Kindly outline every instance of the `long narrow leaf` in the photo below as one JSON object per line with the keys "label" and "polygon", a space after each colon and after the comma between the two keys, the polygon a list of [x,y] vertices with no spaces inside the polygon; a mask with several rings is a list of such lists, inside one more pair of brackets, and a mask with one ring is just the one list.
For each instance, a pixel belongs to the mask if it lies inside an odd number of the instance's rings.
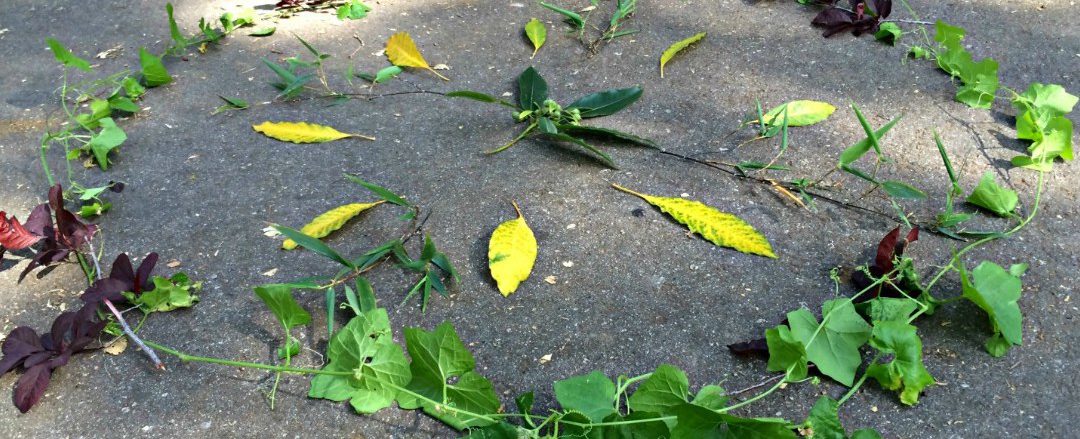
{"label": "long narrow leaf", "polygon": [[385,188],[366,181],[356,176],[345,173],[345,177],[351,181],[364,187],[381,198],[393,204],[406,207],[411,206],[405,199]]}
{"label": "long narrow leaf", "polygon": [[343,257],[331,248],[319,240],[294,229],[276,224],[271,225],[280,233],[296,242],[298,245],[341,264],[351,269],[357,268],[352,262]]}

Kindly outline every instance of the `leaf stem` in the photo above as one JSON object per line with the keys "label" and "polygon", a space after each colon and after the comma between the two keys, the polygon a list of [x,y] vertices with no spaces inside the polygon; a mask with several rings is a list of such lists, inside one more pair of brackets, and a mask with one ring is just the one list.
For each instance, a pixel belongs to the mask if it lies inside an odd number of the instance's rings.
{"label": "leaf stem", "polygon": [[322,369],[299,368],[288,366],[279,366],[260,363],[238,361],[209,357],[196,356],[187,354],[150,341],[144,341],[145,344],[165,353],[175,356],[183,362],[198,362],[239,367],[266,370],[284,373],[307,375],[353,376],[353,372],[349,371],[330,371]]}
{"label": "leaf stem", "polygon": [[538,126],[538,122],[532,122],[526,129],[508,143],[500,147],[490,151],[486,151],[485,154],[494,154],[505,150],[509,148],[515,144],[522,139],[534,129]]}

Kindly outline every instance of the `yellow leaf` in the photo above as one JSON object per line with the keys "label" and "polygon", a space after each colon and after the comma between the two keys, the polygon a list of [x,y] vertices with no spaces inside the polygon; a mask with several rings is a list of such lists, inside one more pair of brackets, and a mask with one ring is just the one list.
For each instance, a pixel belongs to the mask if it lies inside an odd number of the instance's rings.
{"label": "yellow leaf", "polygon": [[415,43],[407,32],[400,32],[391,36],[387,42],[385,52],[392,64],[401,67],[408,67],[427,69],[445,81],[450,80],[430,67],[419,51]]}
{"label": "yellow leaf", "polygon": [[[354,203],[341,206],[324,213],[316,217],[309,223],[301,228],[300,231],[305,234],[315,238],[322,238],[339,229],[349,220],[368,209],[383,203],[385,201],[381,200],[373,203]],[[297,247],[297,243],[291,239],[286,239],[282,245],[282,249],[291,250]]]}
{"label": "yellow leaf", "polygon": [[614,188],[636,196],[659,208],[677,221],[687,226],[691,232],[697,233],[707,240],[719,246],[729,247],[744,253],[760,255],[772,258],[777,258],[766,238],[746,222],[734,215],[722,212],[708,205],[695,201],[681,198],[653,196],[636,192],[613,183]]}
{"label": "yellow leaf", "polygon": [[546,27],[542,22],[535,18],[534,18],[525,25],[525,32],[528,38],[534,46],[534,51],[530,59],[534,58],[536,54],[546,40]]}
{"label": "yellow leaf", "polygon": [[343,133],[331,127],[303,122],[271,122],[267,121],[261,124],[252,126],[254,130],[274,139],[295,143],[321,143],[351,137],[357,137],[369,140],[375,140],[374,137],[356,134]]}
{"label": "yellow leaf", "polygon": [[125,351],[128,346],[128,340],[126,336],[121,336],[112,343],[104,347],[103,351],[110,355],[119,355]]}
{"label": "yellow leaf", "polygon": [[783,111],[787,110],[788,125],[793,127],[813,125],[826,119],[837,109],[832,105],[825,102],[806,100],[796,100],[778,106],[763,115],[762,122],[766,125],[781,124],[784,117]]}
{"label": "yellow leaf", "polygon": [[664,78],[664,68],[667,62],[671,60],[675,55],[690,45],[702,39],[706,36],[706,32],[702,32],[675,43],[668,47],[662,54],[660,61],[660,68],[661,78]]}
{"label": "yellow leaf", "polygon": [[501,223],[494,231],[489,242],[489,249],[488,256],[491,275],[496,280],[500,293],[505,297],[516,291],[519,284],[528,278],[534,265],[538,250],[537,242],[533,233],[527,224],[516,203],[514,207],[518,214],[518,218]]}

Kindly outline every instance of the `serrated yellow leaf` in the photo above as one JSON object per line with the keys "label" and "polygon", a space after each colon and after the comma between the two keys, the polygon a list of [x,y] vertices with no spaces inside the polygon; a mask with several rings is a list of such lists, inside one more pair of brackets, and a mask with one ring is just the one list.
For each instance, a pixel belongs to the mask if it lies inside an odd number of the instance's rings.
{"label": "serrated yellow leaf", "polygon": [[530,59],[534,57],[546,40],[546,27],[542,22],[535,18],[534,18],[528,22],[525,27],[525,32],[528,38],[534,46],[534,51]]}
{"label": "serrated yellow leaf", "polygon": [[702,39],[706,36],[707,32],[700,32],[690,37],[675,43],[668,47],[662,54],[660,61],[660,68],[661,78],[664,78],[664,68],[667,62],[671,60],[675,55],[690,45]]}
{"label": "serrated yellow leaf", "polygon": [[514,207],[518,214],[518,218],[501,223],[494,231],[490,239],[488,256],[491,275],[495,279],[500,292],[505,297],[516,291],[519,284],[528,278],[534,265],[538,250],[537,242],[533,233],[527,224],[516,203]]}
{"label": "serrated yellow leaf", "polygon": [[356,134],[343,133],[331,127],[303,122],[272,122],[266,121],[261,124],[252,126],[254,130],[274,139],[295,143],[321,143],[351,137],[356,137],[375,141],[374,137]]}
{"label": "serrated yellow leaf", "polygon": [[778,106],[772,109],[762,116],[762,120],[765,125],[780,124],[784,119],[783,110],[787,109],[788,126],[796,127],[812,125],[823,121],[829,117],[836,109],[833,105],[825,102],[806,100],[796,100]]}
{"label": "serrated yellow leaf", "polygon": [[705,239],[717,245],[732,248],[743,253],[754,254],[773,258],[777,257],[766,237],[737,216],[722,212],[712,207],[697,201],[671,197],[659,197],[636,192],[616,184],[611,184],[614,188],[641,198],[647,202],[659,208],[677,221],[687,226],[691,232],[697,233]]}
{"label": "serrated yellow leaf", "polygon": [[422,56],[414,41],[407,32],[399,32],[391,36],[387,42],[385,52],[390,62],[395,65],[401,67],[408,67],[427,69],[443,80],[449,81],[449,79],[435,71]]}
{"label": "serrated yellow leaf", "polygon": [[[381,200],[373,203],[354,203],[341,206],[326,212],[316,217],[309,223],[301,228],[300,231],[305,234],[315,238],[322,238],[339,229],[349,220],[366,210],[385,202]],[[282,244],[282,248],[286,250],[291,250],[297,247],[297,243],[291,239],[286,239]]]}

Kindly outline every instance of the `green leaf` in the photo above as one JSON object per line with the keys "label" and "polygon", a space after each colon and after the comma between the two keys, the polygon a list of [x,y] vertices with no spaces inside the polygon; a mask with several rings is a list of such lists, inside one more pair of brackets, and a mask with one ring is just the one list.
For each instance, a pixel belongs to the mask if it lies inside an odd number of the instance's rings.
{"label": "green leaf", "polygon": [[987,171],[983,176],[977,186],[967,198],[967,202],[992,212],[999,216],[1006,217],[1012,215],[1018,203],[1018,196],[1016,192],[1001,186],[995,182],[992,171]]}
{"label": "green leaf", "polygon": [[893,126],[904,116],[898,116],[874,132],[874,141],[869,136],[847,148],[841,154],[839,160],[838,167],[844,167],[853,163],[867,153],[875,142],[879,139],[883,138],[886,133],[893,128]]}
{"label": "green leaf", "polygon": [[104,170],[108,170],[108,153],[119,146],[126,141],[127,137],[125,132],[119,127],[115,123],[111,118],[106,117],[99,120],[101,131],[93,135],[86,147],[92,152],[99,166]]}
{"label": "green leaf", "polygon": [[112,205],[111,203],[105,202],[104,203],[95,201],[93,203],[80,206],[78,215],[84,218],[91,218],[102,215],[111,209]]}
{"label": "green leaf", "polygon": [[358,294],[358,298],[350,299],[350,303],[356,302],[353,307],[357,309],[361,312],[367,312],[376,309],[376,300],[373,288],[367,279],[363,277],[358,277],[355,282],[356,286],[356,291]]}
{"label": "green leaf", "polygon": [[548,91],[548,87],[545,81],[539,74],[536,69],[530,66],[518,77],[519,97],[520,108],[527,110],[531,110],[540,109],[547,98]]}
{"label": "green leaf", "polygon": [[401,408],[410,409],[422,407],[425,412],[459,430],[469,427],[489,425],[492,421],[484,418],[463,414],[445,408],[451,407],[478,414],[498,414],[500,402],[490,381],[475,372],[475,362],[449,322],[444,322],[431,332],[416,328],[405,328],[405,338],[412,362],[410,368],[412,379],[408,386],[409,390],[436,401],[435,403],[404,394],[398,396],[398,401]]}
{"label": "green leaf", "polygon": [[121,81],[121,85],[124,90],[126,95],[131,99],[138,99],[145,93],[146,89],[138,81],[134,76],[127,76]]}
{"label": "green leaf", "polygon": [[512,108],[516,108],[515,105],[506,101],[484,93],[466,90],[460,90],[446,93],[446,97],[457,97],[469,99],[487,103],[495,103]]}
{"label": "green leaf", "polygon": [[559,124],[557,127],[559,131],[572,135],[581,135],[598,137],[625,141],[657,149],[662,149],[654,141],[627,133],[611,129],[581,125]]}
{"label": "green leaf", "polygon": [[401,67],[392,65],[379,70],[375,75],[371,82],[378,84],[385,82],[399,75],[404,71]]}
{"label": "green leaf", "polygon": [[533,17],[526,25],[524,29],[526,35],[534,47],[534,51],[529,59],[532,59],[545,42],[547,33],[545,25],[537,19]]}
{"label": "green leaf", "polygon": [[1070,113],[1080,99],[1076,96],[1069,94],[1061,85],[1051,84],[1032,83],[1026,91],[1013,99],[1012,103],[1017,109],[1018,113],[1033,110],[1040,115],[1039,119],[1045,120]]}
{"label": "green leaf", "polygon": [[807,365],[807,357],[804,344],[795,337],[785,324],[766,330],[765,336],[769,353],[767,369],[772,372],[781,371],[787,374],[785,379],[789,381],[795,381],[806,377],[808,372]]}
{"label": "green leaf", "polygon": [[662,364],[642,383],[628,399],[628,406],[632,412],[650,412],[665,415],[672,414],[674,408],[686,403],[689,396],[689,383],[685,373],[675,366],[668,364]]}
{"label": "green leaf", "polygon": [[903,321],[875,322],[869,344],[884,355],[892,355],[893,359],[888,363],[870,365],[864,373],[878,381],[881,386],[888,390],[900,390],[900,401],[907,405],[915,405],[923,389],[936,382],[923,365],[922,344],[916,332],[916,327]]}
{"label": "green leaf", "polygon": [[[587,437],[594,438],[645,439],[667,438],[672,437],[668,425],[674,425],[676,421],[672,420],[667,423],[657,419],[659,417],[657,413],[635,411],[625,416],[613,414],[603,419],[603,423],[612,423],[616,425],[594,426]],[[621,422],[626,424],[616,424]]]}
{"label": "green leaf", "polygon": [[919,306],[917,302],[906,298],[877,297],[867,302],[871,321],[875,323],[883,321],[906,321]]}
{"label": "green leaf", "polygon": [[806,100],[796,100],[778,106],[771,109],[760,118],[761,123],[765,125],[772,125],[781,126],[778,122],[782,121],[783,112],[787,110],[788,126],[795,127],[814,125],[827,119],[837,109],[832,105],[825,102]]}
{"label": "green leaf", "polygon": [[146,86],[151,87],[155,87],[167,84],[171,82],[172,78],[167,71],[162,62],[161,58],[154,55],[149,52],[144,48],[140,48],[139,55],[142,72]]}
{"label": "green leaf", "polygon": [[562,141],[573,143],[580,146],[590,152],[599,156],[608,166],[615,167],[614,162],[609,155],[603,152],[579,138],[562,133],[544,133],[543,135],[552,139]]}
{"label": "green leaf", "polygon": [[277,358],[282,359],[294,357],[299,354],[301,347],[300,342],[294,338],[287,335],[288,340],[286,341],[284,345],[276,350]]}
{"label": "green leaf", "polygon": [[791,312],[787,315],[792,334],[806,347],[807,358],[817,366],[820,372],[849,387],[853,384],[855,372],[862,363],[859,348],[867,342],[871,333],[871,327],[859,315],[849,299],[833,299],[825,302],[822,307],[823,315],[827,317],[819,332],[817,319],[810,311],[804,308]]}
{"label": "green leaf", "polygon": [[109,108],[130,113],[136,113],[140,111],[140,107],[127,97],[121,96],[113,96],[108,101]]}
{"label": "green leaf", "polygon": [[309,324],[311,321],[311,315],[299,305],[293,297],[291,287],[279,284],[266,284],[254,288],[254,292],[259,299],[263,301],[278,320],[287,330],[295,327]]}
{"label": "green leaf", "polygon": [[184,36],[180,30],[174,18],[174,11],[172,3],[166,3],[166,9],[169,25],[171,39],[174,41],[174,49],[182,49],[186,47],[190,44],[188,40]]}
{"label": "green leaf", "polygon": [[896,23],[890,22],[885,22],[880,24],[879,29],[874,35],[875,39],[884,43],[895,46],[896,42],[900,39],[902,32],[901,28]]}
{"label": "green leaf", "polygon": [[[1021,280],[1011,272],[991,262],[985,261],[969,273],[961,265],[960,272],[964,297],[976,305],[988,314],[995,336],[987,342],[988,351],[995,356],[1002,356],[1010,345],[1020,345],[1022,341],[1022,314],[1017,303],[1021,295]],[[993,339],[1000,335],[1003,340]]]}
{"label": "green leaf", "polygon": [[276,26],[262,26],[254,29],[248,33],[249,36],[258,37],[269,36],[274,34],[276,30]]}
{"label": "green leaf", "polygon": [[577,13],[542,1],[538,2],[541,6],[563,15],[568,23],[572,24],[576,28],[580,29],[584,27],[584,19]]}
{"label": "green leaf", "polygon": [[372,8],[357,0],[348,0],[346,3],[338,7],[336,14],[339,20],[351,19],[353,20],[365,18]]}
{"label": "green leaf", "polygon": [[349,376],[335,375],[316,375],[311,381],[309,397],[341,401],[349,400],[355,411],[364,414],[373,413],[390,406],[398,396],[398,388],[404,388],[412,378],[408,362],[401,348],[393,340],[386,310],[380,308],[355,317],[331,339],[327,351],[329,362],[322,370],[333,372],[349,372]]}
{"label": "green leaf", "polygon": [[374,194],[384,200],[393,204],[405,207],[411,206],[404,198],[383,187],[366,181],[356,176],[349,174],[343,174],[347,179],[366,188]]}
{"label": "green leaf", "polygon": [[614,400],[616,389],[615,384],[600,371],[594,371],[586,375],[576,376],[555,382],[553,387],[556,399],[564,410],[575,410],[584,414],[594,422],[600,422],[606,417],[615,413]]}
{"label": "green leaf", "polygon": [[840,421],[838,413],[839,405],[837,401],[825,395],[819,397],[815,404],[811,409],[806,420],[803,425],[805,429],[812,431],[811,438],[816,439],[847,439],[847,434]]}
{"label": "green leaf", "polygon": [[686,404],[676,408],[677,423],[671,434],[672,438],[746,439],[796,439],[792,424],[785,420],[772,418],[740,418],[735,416],[719,413],[709,409],[691,404]]}
{"label": "green leaf", "polygon": [[559,132],[559,131],[555,124],[547,117],[540,117],[538,120],[538,128],[541,133],[548,134],[555,134]]}
{"label": "green leaf", "polygon": [[468,435],[463,437],[463,439],[519,439],[519,427],[504,421],[480,428],[468,430]]}
{"label": "green leaf", "polygon": [[611,89],[600,92],[587,95],[571,103],[566,109],[571,109],[576,108],[580,110],[580,117],[585,118],[599,117],[613,114],[627,107],[639,99],[643,92],[641,87],[635,86],[635,87],[616,89]]}
{"label": "green leaf", "polygon": [[91,68],[88,62],[72,53],[58,41],[52,38],[47,38],[46,42],[50,49],[53,53],[55,58],[64,66],[77,68],[81,70],[89,72]]}
{"label": "green leaf", "polygon": [[[327,314],[327,318],[326,320],[328,333],[328,337],[332,337],[335,319],[335,311],[337,307],[337,302],[336,291],[332,286],[325,289],[325,302]],[[293,353],[288,356],[294,355]]]}
{"label": "green leaf", "polygon": [[346,259],[324,243],[319,240],[294,229],[284,226],[274,224],[272,225],[279,233],[296,242],[298,245],[341,264],[350,269],[354,269],[357,267],[351,262]]}
{"label": "green leaf", "polygon": [[1058,116],[1050,120],[1047,124],[1039,139],[1034,142],[1029,148],[1030,155],[1034,161],[1048,163],[1059,157],[1066,161],[1073,160],[1072,142],[1073,126],[1071,121],[1063,116]]}
{"label": "green leaf", "polygon": [[707,385],[701,388],[693,399],[692,403],[696,405],[714,410],[718,410],[726,406],[728,399],[727,394],[723,387],[716,385]]}
{"label": "green leaf", "polygon": [[170,278],[166,278],[158,276],[153,276],[154,289],[135,296],[130,293],[125,293],[125,296],[145,313],[160,312],[166,312],[181,308],[188,308],[194,306],[200,299],[195,293],[201,289],[201,283],[190,283],[186,276],[181,273]]}
{"label": "green leaf", "polygon": [[919,200],[924,199],[927,197],[925,193],[915,187],[899,181],[889,180],[881,182],[882,189],[892,198],[905,199],[915,199]]}

